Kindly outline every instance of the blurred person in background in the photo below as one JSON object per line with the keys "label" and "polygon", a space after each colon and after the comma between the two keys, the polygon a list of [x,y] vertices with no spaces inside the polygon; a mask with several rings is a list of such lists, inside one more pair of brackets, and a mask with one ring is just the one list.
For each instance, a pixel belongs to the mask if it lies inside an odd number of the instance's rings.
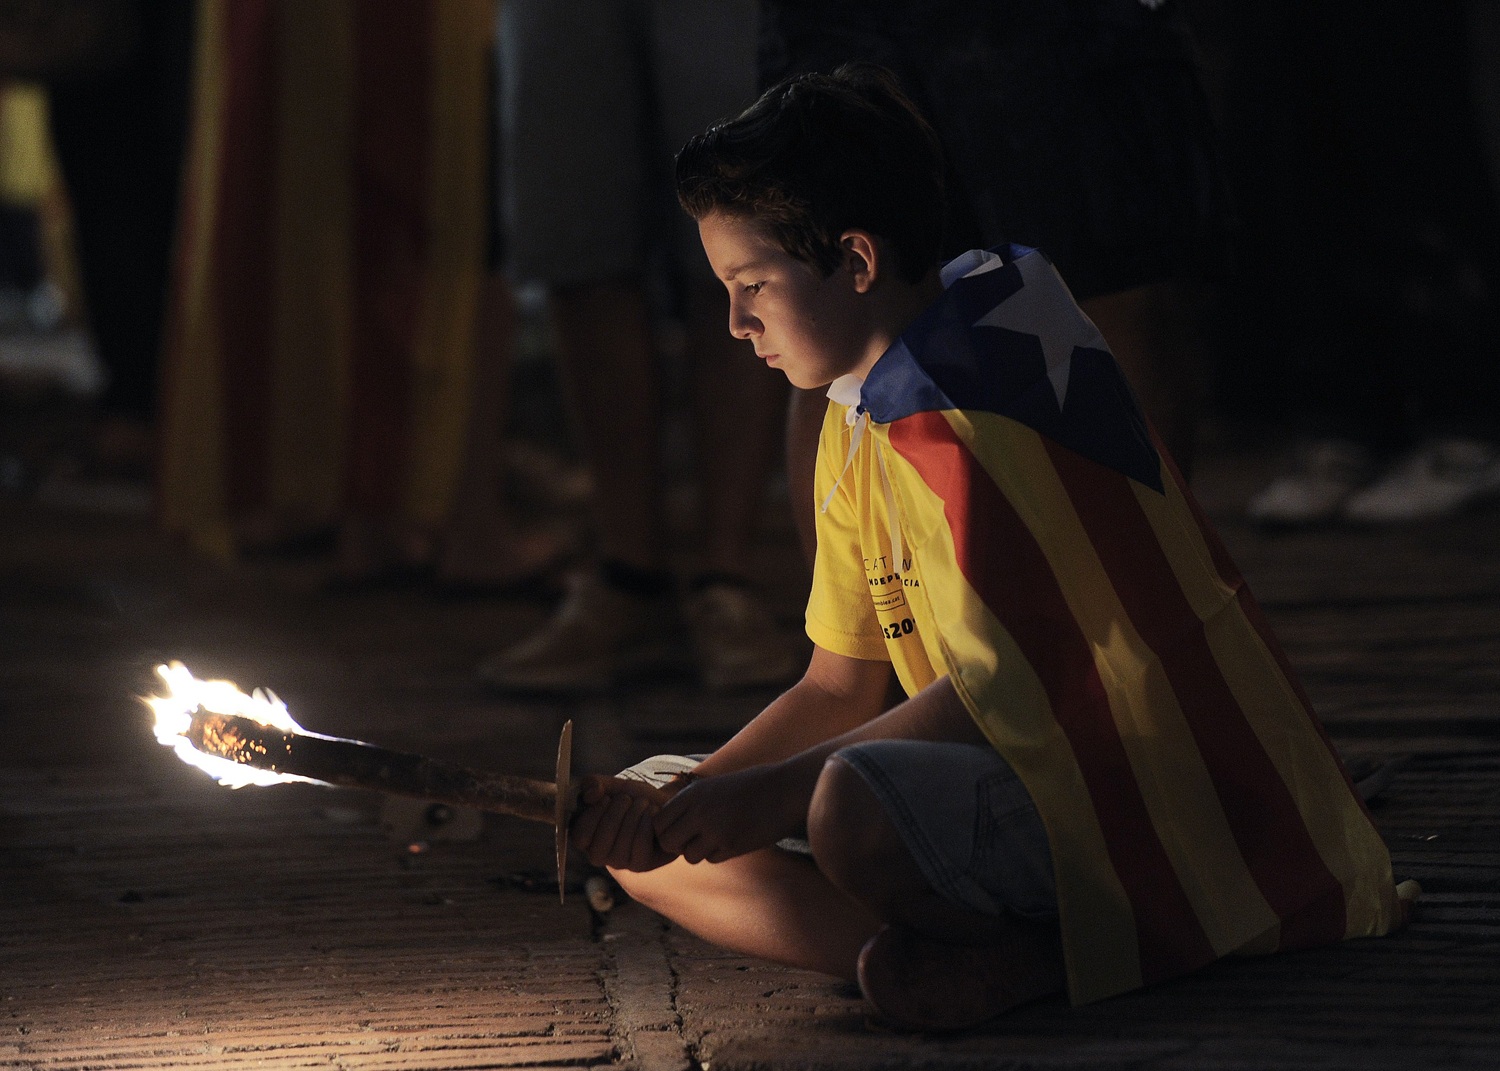
{"label": "blurred person in background", "polygon": [[1494,101],[1495,55],[1470,38],[1476,27],[1494,36],[1494,4],[1436,0],[1419,11],[1387,0],[1304,4],[1276,1],[1225,7],[1225,115],[1229,168],[1241,218],[1239,278],[1225,343],[1235,348],[1225,366],[1225,399],[1239,395],[1294,428],[1299,441],[1284,471],[1248,502],[1248,517],[1270,527],[1341,522],[1376,525],[1433,520],[1500,497],[1500,215],[1480,133],[1471,71],[1480,75],[1481,100]]}
{"label": "blurred person in background", "polygon": [[518,532],[503,508],[498,477],[500,431],[506,410],[515,313],[509,289],[493,269],[491,59],[493,0],[362,0],[357,4],[301,3],[290,0],[200,0],[194,119],[166,357],[160,507],[165,525],[220,558],[335,535],[332,586],[347,590],[434,574],[445,583],[502,586],[525,579],[557,557],[556,540]]}
{"label": "blurred person in background", "polygon": [[[998,5],[961,0],[899,0],[872,5],[844,0],[768,0],[761,49],[762,84],[806,71],[827,71],[848,60],[871,60],[894,71],[941,136],[950,161],[950,210],[944,254],[1012,242],[1040,249],[1054,262],[1114,353],[1166,448],[1184,472],[1190,473],[1209,362],[1199,317],[1206,284],[1222,267],[1229,213],[1217,161],[1216,137],[1191,38],[1173,0],[1026,0]],[[793,391],[786,450],[794,507],[810,503],[814,446],[827,401],[820,392]],[[799,507],[797,515],[810,560],[812,511]]]}
{"label": "blurred person in background", "polygon": [[108,374],[96,441],[98,459],[102,467],[144,472],[152,466],[164,317],[185,139],[188,126],[195,0],[142,0],[131,5],[137,29],[135,45],[117,68],[54,81],[50,88],[51,130],[73,213],[79,276],[95,345]]}
{"label": "blurred person in background", "polygon": [[99,475],[144,476],[153,460],[160,350],[184,140],[187,127],[195,0],[57,0],[47,5],[9,5],[0,15],[0,71],[32,78],[47,87],[51,142],[65,187],[81,304],[106,377],[85,465]]}
{"label": "blurred person in background", "polygon": [[[753,546],[781,432],[784,391],[779,376],[747,359],[746,344],[728,337],[724,289],[712,275],[692,225],[676,208],[670,186],[672,155],[688,136],[717,118],[737,113],[755,97],[754,0],[577,0],[504,0],[498,37],[503,135],[501,152],[507,270],[513,279],[544,284],[572,428],[595,485],[591,511],[596,560],[576,576],[552,619],[529,639],[486,658],[477,671],[496,690],[551,693],[589,691],[674,665],[684,623],[700,678],[711,688],[727,690],[785,682],[800,668],[792,638],[782,633],[758,589]],[[661,282],[666,282],[684,327],[692,448],[698,478],[697,545],[681,579],[670,561],[663,437],[669,381],[658,368]]]}
{"label": "blurred person in background", "polygon": [[35,315],[33,308],[47,279],[41,224],[42,205],[56,173],[46,134],[46,93],[38,86],[22,83],[8,83],[0,75],[0,334],[23,328],[43,326],[43,316]]}

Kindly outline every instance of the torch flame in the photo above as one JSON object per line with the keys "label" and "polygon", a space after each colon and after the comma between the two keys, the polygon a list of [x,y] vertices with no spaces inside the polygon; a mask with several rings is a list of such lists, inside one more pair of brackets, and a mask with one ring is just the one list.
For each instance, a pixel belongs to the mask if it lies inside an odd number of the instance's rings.
{"label": "torch flame", "polygon": [[242,716],[283,731],[310,735],[293,720],[284,703],[271,692],[256,689],[252,695],[245,695],[233,682],[225,680],[199,680],[181,663],[176,661],[155,668],[169,690],[166,695],[145,698],[156,717],[154,731],[159,742],[173,749],[182,761],[205,771],[221,784],[233,788],[295,782],[323,783],[307,778],[259,769],[198,751],[184,735],[190,728],[194,712],[200,708],[211,713]]}

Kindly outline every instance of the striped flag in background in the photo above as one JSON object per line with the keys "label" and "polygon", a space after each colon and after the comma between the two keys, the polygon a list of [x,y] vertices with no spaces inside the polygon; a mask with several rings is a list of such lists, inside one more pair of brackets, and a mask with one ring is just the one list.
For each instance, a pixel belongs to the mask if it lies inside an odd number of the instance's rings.
{"label": "striped flag in background", "polygon": [[1055,859],[1072,997],[1084,1002],[1178,975],[1228,954],[1291,949],[1387,932],[1399,916],[1388,854],[1246,585],[1174,468],[1157,447],[1105,345],[1041,253],[1013,246],[1005,257],[979,256],[871,371],[861,393],[908,530],[935,533],[914,549],[949,675],[988,736],[1022,777],[1045,819]]}
{"label": "striped flag in background", "polygon": [[447,512],[460,456],[471,374],[477,306],[486,261],[491,32],[494,4],[485,0],[202,0],[199,10],[194,122],[187,161],[163,385],[160,511],[165,524],[216,556],[235,554],[237,527],[250,518],[329,523],[350,510],[435,525]]}

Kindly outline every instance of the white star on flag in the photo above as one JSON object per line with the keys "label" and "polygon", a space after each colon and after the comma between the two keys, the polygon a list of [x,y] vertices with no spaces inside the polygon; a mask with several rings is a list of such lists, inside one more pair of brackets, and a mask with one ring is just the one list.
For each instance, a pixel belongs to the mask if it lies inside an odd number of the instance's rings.
{"label": "white star on flag", "polygon": [[[1072,356],[1076,348],[1083,347],[1107,351],[1107,344],[1090,320],[1079,310],[1055,268],[1041,254],[1030,254],[1015,261],[1022,278],[1022,286],[978,321],[975,326],[993,326],[1036,337],[1041,345],[1048,376],[1056,393],[1059,409],[1063,407],[1068,387]],[[1043,324],[1043,331],[1039,336],[1034,329]]]}

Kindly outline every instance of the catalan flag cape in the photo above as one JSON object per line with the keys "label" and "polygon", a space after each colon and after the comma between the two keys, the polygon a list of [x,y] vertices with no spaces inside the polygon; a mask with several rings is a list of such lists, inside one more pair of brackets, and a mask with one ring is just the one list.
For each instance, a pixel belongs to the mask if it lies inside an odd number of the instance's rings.
{"label": "catalan flag cape", "polygon": [[446,515],[456,482],[473,373],[477,308],[486,274],[493,0],[199,0],[194,105],[164,359],[159,502],[163,523],[206,552],[232,557],[245,522],[329,524],[351,512],[433,526]]}
{"label": "catalan flag cape", "polygon": [[1169,459],[1156,444],[1104,342],[1042,253],[1012,246],[1002,254],[973,252],[947,266],[945,292],[878,361],[862,385],[836,382],[824,429],[819,467],[819,548],[807,628],[814,643],[853,657],[890,658],[909,692],[947,674],[975,720],[1025,783],[1045,822],[1054,858],[1071,998],[1082,1003],[1180,975],[1227,955],[1300,948],[1389,931],[1400,918],[1388,853],[1251,594]]}

